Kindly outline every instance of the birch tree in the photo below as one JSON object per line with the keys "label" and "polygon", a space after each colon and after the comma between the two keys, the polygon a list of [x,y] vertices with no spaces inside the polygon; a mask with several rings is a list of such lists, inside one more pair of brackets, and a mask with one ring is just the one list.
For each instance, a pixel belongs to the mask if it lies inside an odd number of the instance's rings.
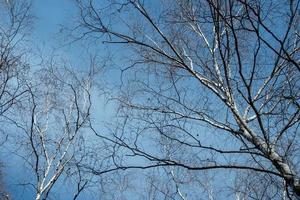
{"label": "birch tree", "polygon": [[[25,135],[20,135],[21,139],[16,143],[18,147],[20,143],[24,152],[19,151],[15,153],[26,160],[26,166],[30,167],[34,180],[26,180],[26,183],[34,187],[36,194],[35,199],[37,200],[49,198],[54,186],[62,184],[62,180],[71,176],[67,171],[74,171],[73,168],[76,168],[80,178],[78,181],[78,189],[74,197],[75,200],[85,188],[86,182],[82,183],[88,177],[82,178],[83,174],[77,166],[85,155],[85,135],[90,120],[91,108],[92,104],[91,100],[92,74],[80,72],[75,73],[74,69],[70,70],[65,66],[59,67],[51,61],[49,65],[36,72],[32,80],[28,79],[27,84],[28,88],[27,103],[24,103],[23,109],[19,109],[19,116],[14,118],[15,123]],[[61,190],[67,187],[61,187]]]}
{"label": "birch tree", "polygon": [[[80,22],[73,31],[81,37],[96,38],[113,45],[120,45],[119,52],[127,57],[128,63],[122,65],[120,94],[117,98],[120,106],[118,114],[120,122],[107,140],[117,146],[117,153],[124,155],[120,161],[115,161],[115,170],[122,169],[176,168],[191,172],[197,177],[202,171],[237,172],[236,184],[232,186],[237,199],[296,199],[300,198],[299,169],[299,88],[300,69],[299,56],[299,0],[272,1],[254,0],[207,0],[145,1],[133,0],[107,1],[101,4],[91,0],[79,0],[78,5],[80,16]],[[219,183],[215,186],[221,188],[226,186]],[[170,177],[175,177],[171,170]],[[178,199],[181,193],[177,190]]]}

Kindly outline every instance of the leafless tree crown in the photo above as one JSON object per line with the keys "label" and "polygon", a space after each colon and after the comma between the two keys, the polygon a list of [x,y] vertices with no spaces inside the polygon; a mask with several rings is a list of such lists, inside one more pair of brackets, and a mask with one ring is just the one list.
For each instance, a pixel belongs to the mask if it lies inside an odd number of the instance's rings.
{"label": "leafless tree crown", "polygon": [[[120,168],[150,168],[164,166],[171,171],[167,174],[177,180],[172,167],[182,168],[192,171],[200,171],[212,169],[234,169],[254,177],[240,186],[240,192],[249,197],[256,198],[300,198],[299,172],[299,80],[300,76],[299,49],[299,1],[295,0],[276,1],[254,0],[203,0],[149,1],[129,0],[127,1],[108,1],[108,6],[104,6],[92,1],[78,1],[82,22],[73,30],[83,34],[82,37],[95,38],[102,36],[102,40],[106,43],[118,44],[131,51],[119,50],[132,64],[122,66],[121,94],[118,98],[120,104],[119,115],[124,121],[110,139],[132,156],[143,158],[143,163],[132,166],[122,162],[116,164]],[[270,186],[264,189],[255,184],[255,179]],[[180,191],[178,184],[176,194],[184,200],[185,196]]]}

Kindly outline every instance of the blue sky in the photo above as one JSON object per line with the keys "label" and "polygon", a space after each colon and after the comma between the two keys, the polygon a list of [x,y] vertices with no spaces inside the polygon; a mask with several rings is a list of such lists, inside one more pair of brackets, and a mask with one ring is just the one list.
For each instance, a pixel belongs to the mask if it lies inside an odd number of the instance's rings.
{"label": "blue sky", "polygon": [[32,39],[40,44],[55,45],[55,41],[57,33],[59,32],[60,26],[70,21],[70,17],[75,13],[75,9],[74,5],[71,0],[34,0],[32,9],[33,13],[36,18],[34,27],[32,35]]}

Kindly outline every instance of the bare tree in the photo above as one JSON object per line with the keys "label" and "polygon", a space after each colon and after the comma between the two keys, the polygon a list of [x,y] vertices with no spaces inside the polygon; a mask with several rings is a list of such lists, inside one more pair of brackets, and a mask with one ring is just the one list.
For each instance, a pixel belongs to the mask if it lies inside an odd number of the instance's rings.
{"label": "bare tree", "polygon": [[[1,18],[0,27],[0,113],[1,121],[7,121],[6,116],[21,99],[24,94],[28,91],[24,83],[24,79],[27,73],[29,67],[24,58],[26,54],[26,48],[24,48],[25,40],[29,30],[32,18],[30,12],[31,4],[27,1],[16,1],[0,1],[0,14]],[[1,128],[1,132],[4,132],[0,141],[2,143],[7,140],[8,134],[6,131]]]}
{"label": "bare tree", "polygon": [[[131,50],[126,52],[118,49],[132,63],[122,68],[122,84],[118,101],[120,102],[119,119],[125,119],[112,132],[112,136],[106,137],[94,131],[97,135],[115,144],[115,155],[121,154],[119,162],[116,158],[114,169],[146,169],[160,167],[168,168],[170,177],[176,178],[172,172],[173,167],[182,168],[189,171],[195,171],[195,175],[204,170],[237,171],[236,179],[238,187],[233,188],[237,198],[252,199],[286,198],[291,199],[300,197],[299,169],[299,121],[300,117],[299,90],[300,67],[299,58],[299,0],[272,1],[256,0],[182,0],[170,1],[166,0],[146,2],[134,0],[107,1],[107,5],[99,4],[91,0],[79,0],[78,4],[81,20],[79,25],[73,30],[83,34],[79,37],[102,37],[104,42],[118,44]],[[177,195],[181,196],[180,188],[176,182]]]}
{"label": "bare tree", "polygon": [[[93,179],[93,175],[81,169],[88,162],[103,162],[104,168],[102,174],[106,172],[110,162],[105,163],[102,158],[111,159],[106,154],[99,156],[90,140],[94,139],[88,135],[91,124],[91,115],[96,113],[92,110],[92,100],[91,94],[94,76],[98,74],[96,63],[92,59],[90,71],[85,69],[84,72],[74,69],[75,67],[66,67],[67,63],[58,62],[54,58],[49,60],[43,60],[37,68],[30,70],[30,65],[35,61],[25,62],[27,46],[26,37],[31,27],[30,1],[24,0],[11,0],[7,1],[0,1],[0,91],[0,130],[5,134],[0,136],[0,145],[4,144],[10,135],[10,140],[5,147],[8,152],[13,149],[12,154],[22,157],[31,173],[24,182],[18,179],[21,186],[34,188],[36,200],[51,198],[54,186],[62,184],[63,179],[74,184],[67,187],[74,187],[73,199],[77,199],[86,188],[92,188],[91,181],[99,183],[98,180]],[[0,193],[0,199],[8,197],[1,182]],[[91,157],[97,154],[96,158]],[[30,179],[32,174],[34,179]],[[66,187],[61,187],[62,191]]]}
{"label": "bare tree", "polygon": [[[16,106],[20,102],[27,91],[27,89],[24,84],[24,78],[28,69],[28,66],[24,60],[25,50],[23,46],[27,33],[32,18],[30,14],[30,3],[27,1],[16,1],[0,1],[0,15],[1,19],[0,26],[0,128],[0,145],[2,149],[4,144],[8,139],[9,134],[6,128],[7,122],[10,123],[10,119],[6,117]],[[6,184],[3,178],[3,173],[6,163],[1,160],[0,181],[0,199],[4,199],[9,200],[10,198],[6,188]]]}
{"label": "bare tree", "polygon": [[[54,59],[50,59],[49,67],[44,66],[41,70],[34,73],[34,80],[27,79],[28,90],[27,101],[23,103],[23,109],[19,109],[19,115],[11,119],[16,125],[26,136],[18,135],[18,138],[24,138],[17,141],[16,146],[21,145],[16,153],[23,158],[34,174],[35,180],[25,180],[27,185],[33,186],[36,191],[36,200],[47,199],[54,186],[62,176],[68,177],[66,172],[80,163],[80,158],[84,156],[85,140],[85,136],[88,123],[89,125],[91,110],[91,101],[92,73],[75,72],[75,69],[70,70],[65,66],[57,67],[57,63],[54,63]],[[79,173],[79,189],[76,193],[77,197],[87,184],[85,182],[82,186],[82,173],[77,166]]]}

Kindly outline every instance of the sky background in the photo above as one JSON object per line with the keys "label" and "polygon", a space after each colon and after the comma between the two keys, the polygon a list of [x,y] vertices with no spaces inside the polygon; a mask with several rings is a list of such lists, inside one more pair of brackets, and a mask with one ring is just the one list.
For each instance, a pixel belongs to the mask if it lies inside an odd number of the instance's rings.
{"label": "sky background", "polygon": [[42,45],[47,45],[51,46],[56,47],[57,43],[56,38],[57,40],[57,34],[59,33],[61,25],[63,25],[70,22],[70,17],[76,13],[75,9],[74,4],[71,0],[33,0],[32,10],[33,14],[36,18],[34,22],[34,27],[33,32],[31,36],[32,40]]}

